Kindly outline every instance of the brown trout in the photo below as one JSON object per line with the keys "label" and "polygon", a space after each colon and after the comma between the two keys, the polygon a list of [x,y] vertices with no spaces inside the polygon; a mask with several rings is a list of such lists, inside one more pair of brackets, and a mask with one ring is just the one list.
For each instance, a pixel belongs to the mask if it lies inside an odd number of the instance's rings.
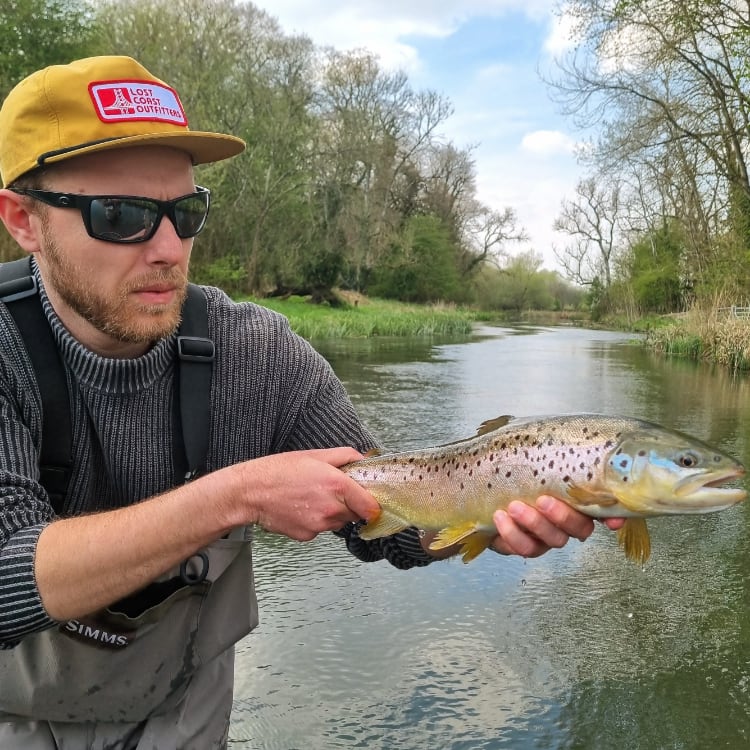
{"label": "brown trout", "polygon": [[410,526],[438,533],[429,547],[436,550],[460,544],[464,562],[468,562],[485,550],[497,532],[493,520],[494,512],[517,499],[532,505],[541,494],[554,495],[585,514],[596,518],[627,517],[626,525],[616,533],[628,559],[644,563],[650,555],[650,540],[645,518],[658,515],[707,513],[724,509],[742,501],[747,493],[741,488],[723,488],[718,485],[743,476],[745,468],[734,459],[693,437],[641,420],[592,414],[578,414],[521,419],[504,416],[484,423],[473,438],[431,448],[371,456],[347,465],[341,469],[374,495],[381,507],[381,514],[361,528],[360,535],[365,540],[390,535]]}

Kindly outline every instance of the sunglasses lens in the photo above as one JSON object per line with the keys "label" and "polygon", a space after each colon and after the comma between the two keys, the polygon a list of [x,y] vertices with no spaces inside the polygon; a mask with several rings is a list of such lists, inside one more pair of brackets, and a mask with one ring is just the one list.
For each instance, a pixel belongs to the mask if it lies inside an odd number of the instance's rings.
{"label": "sunglasses lens", "polygon": [[176,231],[179,237],[184,238],[194,237],[203,229],[207,217],[209,205],[209,192],[202,192],[187,196],[177,201],[174,206],[174,215]]}
{"label": "sunglasses lens", "polygon": [[90,206],[90,216],[91,234],[100,239],[116,242],[136,242],[145,237],[149,234],[158,216],[159,211],[157,205],[151,201],[128,198],[105,197],[92,200]]}

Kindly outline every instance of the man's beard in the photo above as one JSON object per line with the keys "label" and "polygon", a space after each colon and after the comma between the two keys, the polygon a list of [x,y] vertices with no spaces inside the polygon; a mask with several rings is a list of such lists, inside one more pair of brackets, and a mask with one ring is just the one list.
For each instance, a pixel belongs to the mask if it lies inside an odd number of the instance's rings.
{"label": "man's beard", "polygon": [[[50,285],[70,308],[98,330],[119,341],[127,343],[151,343],[173,333],[179,325],[181,317],[181,309],[187,293],[187,279],[181,270],[176,267],[143,274],[124,283],[110,296],[101,293],[93,283],[89,283],[90,273],[67,260],[45,226],[43,230],[44,250]],[[152,285],[165,283],[175,288],[176,295],[173,301],[167,305],[150,305],[140,304],[131,296],[132,292]]]}

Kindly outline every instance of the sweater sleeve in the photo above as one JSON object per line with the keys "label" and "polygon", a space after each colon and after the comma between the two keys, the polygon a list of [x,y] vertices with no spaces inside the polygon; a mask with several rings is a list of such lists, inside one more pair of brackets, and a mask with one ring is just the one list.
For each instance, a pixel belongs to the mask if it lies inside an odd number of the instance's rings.
{"label": "sweater sleeve", "polygon": [[[36,584],[34,569],[36,543],[41,532],[54,516],[45,491],[38,482],[38,445],[34,436],[41,426],[40,421],[34,412],[33,400],[30,396],[34,386],[30,383],[26,390],[10,375],[4,359],[0,374],[0,649],[12,648],[26,635],[54,626],[55,622],[49,618],[43,606]],[[15,398],[11,393],[21,387],[21,390]]]}

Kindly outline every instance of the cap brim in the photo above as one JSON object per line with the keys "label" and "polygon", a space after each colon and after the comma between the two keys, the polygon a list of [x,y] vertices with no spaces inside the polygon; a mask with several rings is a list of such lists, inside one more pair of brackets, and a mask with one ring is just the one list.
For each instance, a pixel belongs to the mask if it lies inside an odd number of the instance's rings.
{"label": "cap brim", "polygon": [[194,164],[204,164],[219,161],[237,155],[245,149],[245,142],[238,137],[217,133],[194,131],[145,134],[112,139],[82,146],[78,148],[67,149],[63,152],[53,153],[40,157],[40,164],[60,162],[77,156],[109,150],[141,146],[155,145],[173,147],[189,153]]}

